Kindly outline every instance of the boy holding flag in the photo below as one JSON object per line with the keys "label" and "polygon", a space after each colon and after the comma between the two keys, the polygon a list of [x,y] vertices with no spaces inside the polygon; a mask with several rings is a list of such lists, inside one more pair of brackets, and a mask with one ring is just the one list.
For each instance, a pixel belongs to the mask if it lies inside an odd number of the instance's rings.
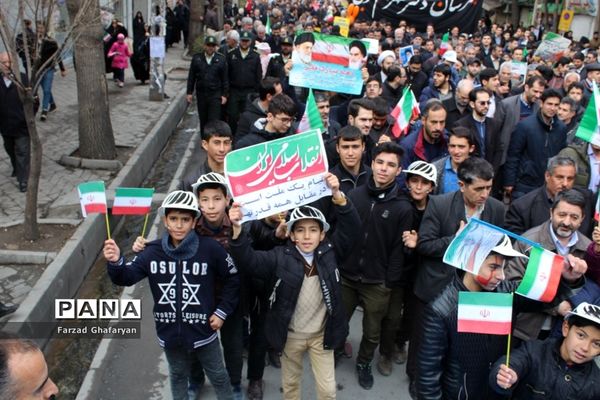
{"label": "boy holding flag", "polygon": [[[486,381],[490,366],[494,359],[506,351],[507,345],[505,334],[510,333],[510,307],[508,313],[504,312],[503,304],[480,305],[477,312],[473,313],[473,304],[477,304],[479,299],[464,299],[458,294],[466,292],[469,297],[480,297],[472,295],[481,294],[482,299],[493,293],[501,295],[514,292],[519,283],[505,281],[504,266],[507,259],[524,256],[513,249],[508,236],[504,235],[479,265],[471,266],[472,262],[466,266],[470,271],[457,270],[454,279],[435,300],[429,303],[425,310],[423,326],[423,336],[418,363],[419,370],[417,384],[418,398],[423,400],[448,398],[459,399],[473,398],[490,400],[496,398],[487,385]],[[561,285],[559,290],[561,298],[571,293],[570,287],[581,285],[582,277],[586,269],[586,264],[582,261],[562,270],[562,278],[571,286]],[[518,296],[514,296],[515,308],[542,308],[543,304]],[[488,331],[480,329],[481,325],[490,327]],[[476,326],[477,330],[469,329],[469,326]],[[508,318],[502,318],[508,314]]]}
{"label": "boy holding flag", "polygon": [[551,400],[574,398],[581,400],[591,400],[600,398],[600,370],[594,363],[594,357],[600,356],[600,307],[584,302],[567,315],[562,324],[563,339],[536,340],[525,343],[513,353],[510,359],[510,366],[506,366],[506,357],[503,357],[495,363],[489,375],[490,386],[498,393],[505,396],[512,395],[516,399],[526,399],[538,396]]}

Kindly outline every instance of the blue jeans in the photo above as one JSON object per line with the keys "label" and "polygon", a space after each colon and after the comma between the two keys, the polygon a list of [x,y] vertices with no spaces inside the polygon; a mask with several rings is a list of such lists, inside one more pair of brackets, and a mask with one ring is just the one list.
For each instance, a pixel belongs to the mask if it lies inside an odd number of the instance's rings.
{"label": "blue jeans", "polygon": [[55,72],[54,68],[50,68],[44,75],[41,81],[41,85],[43,93],[43,97],[42,108],[43,111],[49,111],[50,105],[54,103],[52,92],[52,86]]}
{"label": "blue jeans", "polygon": [[169,366],[169,375],[173,400],[188,400],[188,381],[190,374],[190,367],[192,360],[196,360],[200,361],[216,393],[219,400],[233,400],[233,394],[228,375],[225,369],[223,361],[223,357],[219,341],[217,339],[206,345],[190,351],[181,347],[168,349],[164,349]]}

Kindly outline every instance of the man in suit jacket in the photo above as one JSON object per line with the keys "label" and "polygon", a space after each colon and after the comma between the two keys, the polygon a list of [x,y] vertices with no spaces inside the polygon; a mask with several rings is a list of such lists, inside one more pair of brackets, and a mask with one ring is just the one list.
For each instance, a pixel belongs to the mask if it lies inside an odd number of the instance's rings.
{"label": "man in suit jacket", "polygon": [[500,138],[501,122],[495,119],[486,117],[490,105],[491,97],[491,93],[486,89],[482,87],[478,87],[471,91],[469,95],[469,102],[471,113],[460,119],[455,123],[454,127],[462,127],[470,131],[475,141],[475,149],[473,156],[481,157],[491,163],[496,173],[500,167],[503,151],[505,144],[500,142]]}
{"label": "man in suit jacket", "polygon": [[[422,258],[421,264],[418,269],[414,290],[416,297],[414,310],[415,316],[415,323],[411,334],[407,370],[414,370],[419,349],[421,333],[421,320],[425,306],[444,290],[451,281],[454,274],[455,268],[443,263],[442,258],[448,246],[459,230],[463,228],[470,218],[474,217],[498,226],[502,226],[504,222],[504,208],[502,203],[490,196],[494,174],[492,165],[485,160],[477,157],[470,157],[461,163],[457,171],[458,175],[460,190],[437,196],[431,196],[423,217],[418,234],[417,251]],[[412,376],[411,380],[413,384],[416,376]]]}

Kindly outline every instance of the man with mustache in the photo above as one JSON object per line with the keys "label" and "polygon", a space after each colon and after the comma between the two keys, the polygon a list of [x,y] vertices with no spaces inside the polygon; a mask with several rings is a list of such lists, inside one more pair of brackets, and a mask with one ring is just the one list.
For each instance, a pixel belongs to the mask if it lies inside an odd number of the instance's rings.
{"label": "man with mustache", "polygon": [[[571,189],[558,193],[555,197],[550,212],[550,219],[524,233],[524,237],[539,244],[545,249],[565,257],[565,262],[571,265],[575,263],[598,263],[600,258],[593,249],[588,253],[588,247],[593,246],[593,242],[578,230],[585,216],[586,202],[585,198],[578,190]],[[571,309],[562,302],[560,306],[551,309],[544,313],[538,312],[519,313],[513,321],[513,337],[526,341],[534,339],[545,339],[548,335],[556,317],[563,318]],[[521,260],[513,259],[508,264],[506,270],[506,280],[517,280],[523,277],[527,263],[526,259]],[[516,245],[517,250],[528,255],[531,247],[523,242],[518,241]]]}

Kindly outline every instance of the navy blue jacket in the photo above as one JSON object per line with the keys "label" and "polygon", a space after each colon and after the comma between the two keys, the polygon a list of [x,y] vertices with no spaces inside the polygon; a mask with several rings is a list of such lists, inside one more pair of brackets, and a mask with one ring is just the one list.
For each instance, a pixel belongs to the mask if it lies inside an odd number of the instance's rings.
{"label": "navy blue jacket", "polygon": [[[198,236],[196,232],[191,232],[176,249],[164,251],[168,233],[160,240],[156,240],[147,244],[145,249],[126,265],[123,257],[116,263],[107,263],[108,273],[113,283],[122,286],[131,286],[147,277],[154,300],[153,314],[160,345],[167,348],[182,347],[190,350],[208,344],[217,338],[217,332],[210,327],[209,318],[213,314],[224,320],[233,312],[238,302],[240,282],[236,267],[231,257],[218,242],[210,238]],[[215,304],[215,279],[223,283],[219,303]]]}
{"label": "navy blue jacket", "polygon": [[527,193],[545,183],[544,178],[548,159],[558,154],[566,145],[567,130],[565,125],[555,117],[550,125],[545,124],[539,111],[519,122],[512,134],[504,168],[504,186],[513,186],[515,191]]}

